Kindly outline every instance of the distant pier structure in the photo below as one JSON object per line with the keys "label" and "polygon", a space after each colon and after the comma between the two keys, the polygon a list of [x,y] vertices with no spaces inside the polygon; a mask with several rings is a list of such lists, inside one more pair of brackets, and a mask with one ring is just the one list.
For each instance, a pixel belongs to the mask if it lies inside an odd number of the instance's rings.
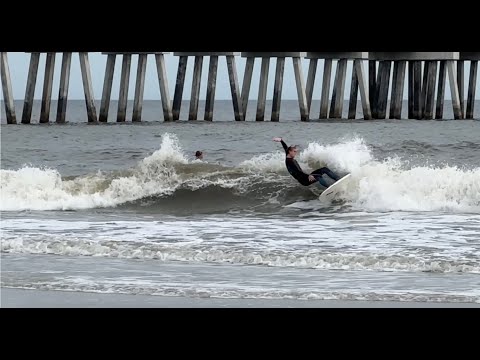
{"label": "distant pier structure", "polygon": [[122,61],[121,76],[119,90],[119,97],[116,122],[126,122],[126,117],[128,94],[132,55],[138,55],[134,100],[132,116],[132,122],[140,122],[142,113],[144,94],[144,89],[146,69],[148,55],[152,54],[155,58],[161,98],[162,104],[164,121],[172,121],[173,119],[166,69],[165,65],[164,54],[168,54],[168,52],[157,52],[149,53],[145,52],[135,53],[117,53],[110,52],[102,54],[107,55],[106,66],[99,119],[100,122],[107,122],[110,103],[113,79],[117,54],[122,56]]}
{"label": "distant pier structure", "polygon": [[[310,112],[318,62],[319,58],[324,60],[324,64],[322,86],[320,102],[320,119],[337,119],[342,118],[344,99],[344,94],[348,61],[352,59],[352,75],[348,115],[348,119],[356,119],[356,113],[358,94],[359,89],[364,117],[365,121],[372,119],[371,107],[367,83],[366,74],[363,68],[363,61],[368,59],[368,52],[308,52],[306,58],[310,60],[306,89],[307,103]],[[331,101],[330,112],[328,108],[330,95],[332,64],[333,60],[337,61],[337,65]]]}
{"label": "distant pier structure", "polygon": [[[443,114],[446,76],[448,72],[453,110],[455,119],[464,119],[459,92],[458,74],[455,70],[455,63],[459,58],[459,52],[370,52],[369,79],[373,117],[377,119],[386,119],[392,63],[393,61],[393,74],[389,119],[402,119],[402,105],[405,75],[408,62],[408,119],[433,119],[434,115],[435,94],[437,75],[437,67],[440,63],[435,119],[443,119]],[[378,72],[376,76],[376,65],[379,61]]]}
{"label": "distant pier structure", "polygon": [[203,62],[205,57],[209,57],[209,64],[207,84],[206,100],[205,105],[204,120],[209,121],[213,121],[213,116],[216,88],[218,61],[220,57],[225,57],[226,59],[234,113],[236,122],[245,120],[241,104],[240,91],[236,66],[235,59],[241,53],[229,52],[175,52],[174,55],[179,57],[179,61],[173,103],[173,120],[179,120],[185,80],[186,71],[189,57],[194,57],[194,64],[190,103],[188,120],[197,120]]}
{"label": "distant pier structure", "polygon": [[[205,58],[209,58],[204,115],[204,120],[213,122],[218,62],[220,57],[225,57],[227,66],[234,116],[236,121],[245,121],[248,105],[255,61],[261,58],[261,66],[255,120],[264,122],[270,64],[272,59],[276,59],[271,121],[279,122],[286,58],[292,59],[301,122],[316,119],[356,119],[358,99],[360,95],[364,119],[400,119],[405,118],[422,120],[443,119],[445,92],[447,88],[447,79],[452,102],[452,108],[455,119],[474,119],[476,89],[479,83],[477,74],[480,52],[240,52],[174,52],[174,56],[179,58],[173,100],[170,96],[164,55],[168,52],[105,52],[106,64],[99,117],[96,110],[88,52],[78,52],[86,107],[88,123],[107,123],[117,54],[122,57],[122,62],[116,123],[126,122],[127,104],[132,56],[138,56],[132,122],[141,122],[147,61],[149,54],[155,58],[164,122],[179,120],[189,57],[194,57],[194,64],[188,120],[197,120],[203,63]],[[58,53],[50,52],[29,52],[30,58],[21,118],[23,124],[30,124],[40,59],[43,54],[46,58],[39,123],[50,123],[50,110],[56,57]],[[16,65],[8,62],[8,52],[0,52],[0,74],[7,124],[18,123],[12,88],[11,67]],[[63,52],[62,57],[56,123],[64,123],[66,119],[72,52]],[[318,115],[312,113],[312,103],[319,60],[323,60],[324,65],[321,83],[320,110]],[[343,108],[345,96],[346,74],[350,63],[352,75],[347,116]],[[245,70],[240,84],[235,60],[238,56],[245,58]],[[302,63],[304,57],[309,63],[305,81]],[[405,94],[408,101],[408,110],[403,112],[402,107]],[[336,61],[336,73],[332,80],[332,66]],[[465,74],[465,63],[469,64],[469,72]],[[368,63],[368,70],[363,66]]]}

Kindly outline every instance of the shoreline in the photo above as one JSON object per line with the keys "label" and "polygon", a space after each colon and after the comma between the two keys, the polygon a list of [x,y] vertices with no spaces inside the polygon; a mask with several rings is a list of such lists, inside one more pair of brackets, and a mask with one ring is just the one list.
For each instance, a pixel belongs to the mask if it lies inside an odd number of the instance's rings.
{"label": "shoreline", "polygon": [[449,303],[427,302],[379,301],[329,300],[302,300],[280,299],[240,299],[202,298],[173,297],[150,295],[118,294],[93,293],[51,290],[19,289],[0,287],[0,308],[7,308],[141,308],[480,308],[480,303]]}

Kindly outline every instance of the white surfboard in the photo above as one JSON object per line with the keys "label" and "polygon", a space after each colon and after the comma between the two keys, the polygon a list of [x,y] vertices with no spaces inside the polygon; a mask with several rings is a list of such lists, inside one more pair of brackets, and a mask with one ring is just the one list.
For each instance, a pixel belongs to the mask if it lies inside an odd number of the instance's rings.
{"label": "white surfboard", "polygon": [[348,174],[336,182],[328,188],[322,192],[323,193],[319,196],[319,200],[327,202],[332,201],[339,192],[345,188],[351,178],[351,174]]}

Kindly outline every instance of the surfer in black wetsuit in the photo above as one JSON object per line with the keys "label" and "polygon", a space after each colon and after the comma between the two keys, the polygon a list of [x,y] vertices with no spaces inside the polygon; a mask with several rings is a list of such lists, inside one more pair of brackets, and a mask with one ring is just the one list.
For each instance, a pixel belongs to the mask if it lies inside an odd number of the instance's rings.
{"label": "surfer in black wetsuit", "polygon": [[288,171],[298,182],[304,186],[309,186],[317,182],[328,189],[329,185],[322,176],[325,174],[334,180],[337,181],[341,178],[326,167],[314,171],[310,174],[306,174],[301,168],[295,158],[297,154],[298,150],[296,146],[289,146],[284,142],[282,138],[274,138],[273,141],[281,143],[286,153],[286,166]]}

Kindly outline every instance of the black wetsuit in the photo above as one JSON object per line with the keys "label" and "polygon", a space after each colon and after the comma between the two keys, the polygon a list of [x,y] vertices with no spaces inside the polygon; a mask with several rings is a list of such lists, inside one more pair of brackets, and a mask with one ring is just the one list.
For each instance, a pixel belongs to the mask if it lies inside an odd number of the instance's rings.
{"label": "black wetsuit", "polygon": [[[336,181],[339,180],[339,177],[326,167],[316,170],[310,174],[306,174],[301,168],[297,161],[292,158],[286,157],[285,163],[288,171],[301,185],[305,186],[309,186],[315,183],[309,180],[309,175],[313,175],[320,184],[326,187],[330,186],[322,177],[323,174],[326,174],[330,177]],[[282,139],[281,143],[287,155],[288,155],[288,146]]]}

